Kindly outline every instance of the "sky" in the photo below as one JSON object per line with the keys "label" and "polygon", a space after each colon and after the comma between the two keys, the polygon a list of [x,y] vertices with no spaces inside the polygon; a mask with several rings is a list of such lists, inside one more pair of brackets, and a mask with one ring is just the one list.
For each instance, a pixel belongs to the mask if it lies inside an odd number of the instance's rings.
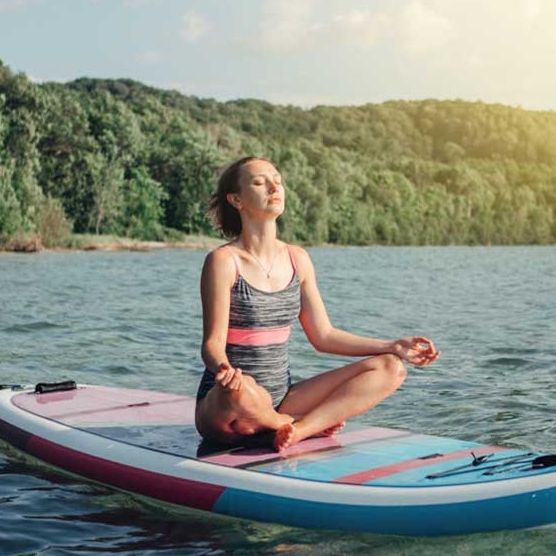
{"label": "sky", "polygon": [[188,95],[225,101],[241,98],[256,98],[276,104],[292,104],[308,108],[317,105],[358,105],[392,100],[453,99],[499,103],[534,110],[556,110],[556,0],[0,0],[0,58],[13,72],[22,72],[34,81],[66,82],[80,77],[130,78],[158,88],[174,89]]}

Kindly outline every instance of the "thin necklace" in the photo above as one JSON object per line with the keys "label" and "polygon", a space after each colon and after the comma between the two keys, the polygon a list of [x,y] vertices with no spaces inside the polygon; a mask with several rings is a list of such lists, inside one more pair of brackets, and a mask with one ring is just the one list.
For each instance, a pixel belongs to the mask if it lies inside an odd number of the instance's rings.
{"label": "thin necklace", "polygon": [[264,265],[262,263],[254,254],[249,251],[245,250],[257,263],[265,273],[268,280],[269,278],[270,280],[270,275],[277,257],[277,249],[275,244],[274,254],[271,262],[269,266],[267,267]]}

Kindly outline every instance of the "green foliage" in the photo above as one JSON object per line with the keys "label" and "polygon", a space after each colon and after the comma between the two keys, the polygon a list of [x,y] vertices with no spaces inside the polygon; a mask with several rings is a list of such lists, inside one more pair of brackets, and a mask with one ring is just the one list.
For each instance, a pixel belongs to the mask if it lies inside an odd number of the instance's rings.
{"label": "green foliage", "polygon": [[[13,75],[6,66],[0,65],[0,97],[3,101],[0,105],[2,123],[3,147],[0,160],[4,168],[4,183],[9,179],[11,185],[9,189],[15,194],[19,207],[20,227],[25,231],[33,231],[38,208],[42,202],[43,194],[36,177],[40,167],[40,155],[37,146],[41,121],[40,114],[42,102],[42,93],[38,88],[29,83],[23,74]],[[7,196],[11,199],[11,194],[5,184]],[[18,217],[9,217],[12,221]],[[8,201],[11,205],[14,201]]]}
{"label": "green foliage", "polygon": [[11,182],[13,171],[9,165],[0,164],[0,235],[5,235],[10,236],[16,233],[22,226],[21,206],[14,190]]}
{"label": "green foliage", "polygon": [[48,248],[66,244],[70,236],[72,228],[71,224],[66,217],[64,210],[59,200],[50,197],[46,197],[43,202],[38,213],[37,224],[37,229],[39,237],[43,246]]}
{"label": "green foliage", "polygon": [[168,196],[163,190],[160,183],[151,178],[146,167],[142,166],[132,171],[132,178],[126,181],[124,188],[124,212],[122,222],[126,236],[142,239],[161,239],[164,235],[161,223],[163,212],[162,201],[167,200]]}
{"label": "green foliage", "polygon": [[216,170],[225,160],[219,148],[213,143],[208,135],[192,126],[183,119],[176,119],[170,123],[153,148],[146,162],[153,179],[160,183],[164,189],[164,219],[167,226],[192,234],[203,233],[210,233],[211,229],[208,219],[204,215],[207,201],[214,188]]}
{"label": "green foliage", "polygon": [[246,154],[271,158],[284,175],[287,192],[287,210],[279,222],[281,236],[290,242],[356,244],[468,244],[555,243],[556,235],[556,113],[527,111],[500,105],[454,101],[390,102],[349,107],[319,106],[309,110],[249,99],[223,103],[156,89],[131,80],[102,80],[83,78],[68,84],[31,84],[23,74],[14,74],[0,62],[0,236],[37,235],[46,246],[64,241],[71,227],[79,234],[118,234],[148,240],[192,234],[214,234],[204,213],[219,167]]}
{"label": "green foliage", "polygon": [[101,233],[120,233],[119,225],[123,209],[123,199],[124,171],[118,159],[114,158],[107,159],[100,151],[89,155],[88,159],[94,204],[91,214],[92,224],[97,235]]}

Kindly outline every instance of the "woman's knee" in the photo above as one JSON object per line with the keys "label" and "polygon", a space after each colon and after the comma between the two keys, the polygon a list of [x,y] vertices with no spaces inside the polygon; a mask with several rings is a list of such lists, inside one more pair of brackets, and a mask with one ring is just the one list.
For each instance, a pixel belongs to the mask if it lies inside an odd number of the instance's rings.
{"label": "woman's knee", "polygon": [[245,404],[251,407],[254,405],[257,406],[261,406],[265,407],[269,405],[272,406],[272,400],[269,392],[263,387],[258,384],[255,379],[248,375],[243,375],[243,384],[241,390],[240,389],[243,404]]}
{"label": "woman's knee", "polygon": [[378,364],[381,371],[394,388],[398,388],[404,381],[407,375],[407,369],[403,362],[398,356],[391,354],[383,354],[375,358],[375,364]]}

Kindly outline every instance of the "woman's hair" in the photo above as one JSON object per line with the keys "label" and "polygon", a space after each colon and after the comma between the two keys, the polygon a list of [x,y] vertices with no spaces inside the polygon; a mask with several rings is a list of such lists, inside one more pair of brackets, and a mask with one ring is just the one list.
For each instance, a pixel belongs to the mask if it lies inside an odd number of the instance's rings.
{"label": "woman's hair", "polygon": [[260,157],[248,156],[240,159],[227,166],[220,174],[217,181],[217,191],[210,197],[209,207],[207,214],[215,227],[220,230],[227,238],[233,238],[240,235],[242,228],[241,218],[238,210],[230,204],[227,198],[227,194],[239,192],[240,186],[239,182],[241,169],[247,163],[254,160],[267,160]]}

